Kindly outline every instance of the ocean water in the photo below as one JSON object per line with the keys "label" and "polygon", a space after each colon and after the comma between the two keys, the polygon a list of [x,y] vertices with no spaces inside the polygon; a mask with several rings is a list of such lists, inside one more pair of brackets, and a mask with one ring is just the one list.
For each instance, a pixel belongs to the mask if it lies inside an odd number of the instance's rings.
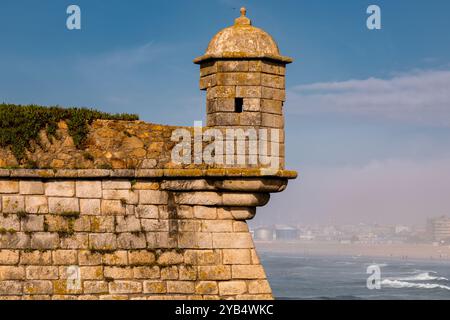
{"label": "ocean water", "polygon": [[[379,258],[332,256],[309,256],[264,252],[259,252],[260,258],[269,279],[274,295],[278,299],[392,299],[437,299],[450,300],[450,261],[435,261],[405,260],[385,258]],[[381,289],[367,289],[367,278],[371,275],[367,273],[367,267],[375,264],[379,265],[381,272]]]}

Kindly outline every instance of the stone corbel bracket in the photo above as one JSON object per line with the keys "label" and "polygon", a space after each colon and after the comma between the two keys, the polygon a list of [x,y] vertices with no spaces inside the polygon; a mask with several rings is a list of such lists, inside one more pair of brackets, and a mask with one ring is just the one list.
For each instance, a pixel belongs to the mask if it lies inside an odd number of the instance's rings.
{"label": "stone corbel bracket", "polygon": [[0,177],[18,179],[39,179],[46,180],[75,179],[79,180],[106,179],[110,180],[121,179],[156,180],[160,182],[160,191],[166,191],[170,194],[173,205],[178,205],[222,207],[230,211],[233,220],[249,220],[255,216],[256,208],[267,204],[270,198],[270,193],[277,193],[286,189],[289,179],[295,179],[297,175],[296,171],[281,170],[274,172],[269,172],[264,169],[152,169],[122,170],[86,169],[70,170],[33,169],[0,169]]}

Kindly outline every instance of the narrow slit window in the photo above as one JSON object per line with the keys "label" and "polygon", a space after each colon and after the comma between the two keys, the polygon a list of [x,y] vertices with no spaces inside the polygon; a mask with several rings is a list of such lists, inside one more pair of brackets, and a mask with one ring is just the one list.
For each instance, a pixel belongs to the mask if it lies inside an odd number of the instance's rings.
{"label": "narrow slit window", "polygon": [[242,113],[243,111],[243,98],[235,98],[235,112],[238,113]]}

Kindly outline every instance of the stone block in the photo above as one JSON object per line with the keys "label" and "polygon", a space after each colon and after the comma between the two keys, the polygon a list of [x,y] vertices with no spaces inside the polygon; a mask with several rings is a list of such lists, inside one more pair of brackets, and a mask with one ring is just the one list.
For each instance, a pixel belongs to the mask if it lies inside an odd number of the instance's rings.
{"label": "stone block", "polygon": [[89,248],[93,249],[94,250],[114,250],[117,248],[116,237],[114,234],[110,233],[102,233],[98,234],[89,234]]}
{"label": "stone block", "polygon": [[155,294],[165,294],[167,291],[166,282],[164,281],[144,281],[143,288],[144,293]]}
{"label": "stone block", "polygon": [[119,265],[124,266],[128,264],[128,256],[127,251],[124,251],[120,250],[122,251],[116,251],[112,253],[108,253],[103,255],[102,261],[104,265]]}
{"label": "stone block", "polygon": [[214,61],[210,61],[208,62],[202,63],[200,67],[200,76],[202,77],[217,72],[217,63]]}
{"label": "stone block", "polygon": [[48,204],[46,196],[26,196],[25,199],[25,208],[26,212],[30,213],[39,214],[44,214],[49,212]]}
{"label": "stone block", "polygon": [[19,183],[18,181],[8,180],[0,180],[0,194],[9,194],[18,193],[19,191]]}
{"label": "stone block", "polygon": [[36,249],[43,250],[54,249],[58,247],[59,245],[59,237],[57,233],[39,232],[35,233],[33,233],[31,237],[31,248]]}
{"label": "stone block", "polygon": [[27,281],[24,283],[23,290],[24,294],[30,295],[34,295],[47,294],[49,295],[53,293],[53,285],[51,281],[45,280],[34,280],[32,281]]}
{"label": "stone block", "polygon": [[222,204],[222,198],[220,194],[215,192],[202,192],[193,192],[175,193],[175,202],[178,204],[191,205],[210,206],[214,206]]}
{"label": "stone block", "polygon": [[219,248],[230,249],[240,249],[253,248],[254,246],[253,241],[250,234],[246,232],[244,233],[238,233],[233,232],[233,233],[212,233],[213,243],[213,247],[219,249]]}
{"label": "stone block", "polygon": [[234,265],[238,264],[247,265],[251,264],[251,254],[249,249],[223,249],[223,264],[229,264]]}
{"label": "stone block", "polygon": [[284,117],[281,115],[265,113],[262,113],[261,116],[262,118],[261,125],[265,127],[274,128],[283,128],[284,126]]}
{"label": "stone block", "polygon": [[52,262],[52,256],[51,251],[43,251],[36,250],[32,251],[22,251],[20,257],[20,264],[23,265],[50,265]]}
{"label": "stone block", "polygon": [[261,74],[261,83],[263,86],[280,89],[284,89],[285,87],[285,77],[277,75],[265,74]]}
{"label": "stone block", "polygon": [[158,219],[159,215],[158,206],[154,205],[138,205],[137,207],[136,205],[135,211],[139,218],[152,219]]}
{"label": "stone block", "polygon": [[213,281],[199,281],[196,285],[195,289],[195,293],[200,294],[218,294],[218,287],[217,282]]}
{"label": "stone block", "polygon": [[272,292],[268,281],[266,280],[255,280],[253,281],[249,281],[248,284],[248,290],[250,294],[271,294]]}
{"label": "stone block", "polygon": [[137,281],[116,281],[109,283],[109,292],[112,294],[130,294],[141,293],[143,289],[142,288],[142,283]]}
{"label": "stone block", "polygon": [[247,207],[264,206],[268,202],[270,198],[270,194],[266,193],[235,193],[227,192],[222,194],[223,202],[223,206],[243,207]]}
{"label": "stone block", "polygon": [[241,60],[234,61],[230,60],[220,60],[216,62],[217,70],[217,72],[245,72],[249,71],[249,61]]}
{"label": "stone block", "polygon": [[25,278],[25,268],[23,267],[4,266],[0,266],[0,281],[7,280],[21,280]]}
{"label": "stone block", "polygon": [[184,258],[182,254],[172,251],[167,251],[169,252],[164,252],[158,257],[157,262],[160,265],[171,265],[182,264],[184,260]]}
{"label": "stone block", "polygon": [[103,199],[110,200],[120,200],[125,203],[128,204],[137,204],[138,202],[138,193],[130,190],[118,189],[114,189],[116,190],[104,190],[103,193]]}
{"label": "stone block", "polygon": [[133,277],[136,279],[159,279],[161,274],[160,273],[160,267],[158,266],[137,266],[133,268]]}
{"label": "stone block", "polygon": [[2,207],[3,213],[15,213],[24,212],[25,210],[25,201],[23,196],[5,196],[5,194],[2,198]]}
{"label": "stone block", "polygon": [[146,232],[150,232],[169,231],[169,220],[153,219],[141,219],[142,229],[142,230]]}
{"label": "stone block", "polygon": [[201,232],[184,232],[178,234],[178,247],[181,248],[199,248],[208,249],[212,248],[212,235],[211,233]]}
{"label": "stone block", "polygon": [[83,281],[83,292],[86,294],[97,294],[108,293],[108,283],[104,281]]}
{"label": "stone block", "polygon": [[61,240],[61,249],[88,249],[89,247],[89,241],[88,234],[80,233],[75,233],[75,234],[71,236],[63,237]]}
{"label": "stone block", "polygon": [[177,280],[179,275],[178,272],[178,267],[176,266],[167,266],[161,268],[161,280]]}
{"label": "stone block", "polygon": [[236,97],[249,98],[261,98],[262,94],[262,90],[261,86],[249,86],[246,85],[242,86],[237,86],[236,89]]}
{"label": "stone block", "polygon": [[124,203],[123,203],[119,200],[102,200],[101,203],[101,213],[104,215],[125,215],[126,211],[126,208]]}
{"label": "stone block", "polygon": [[58,279],[59,277],[58,267],[54,266],[27,266],[26,269],[26,277],[27,279],[36,280],[49,280]]}
{"label": "stone block", "polygon": [[228,281],[224,282],[219,282],[218,286],[219,288],[219,294],[222,296],[235,295],[239,294],[243,294],[247,292],[247,286],[245,281]]}
{"label": "stone block", "polygon": [[77,198],[61,198],[50,197],[48,200],[49,212],[55,214],[59,214],[80,212],[79,202]]}
{"label": "stone block", "polygon": [[219,85],[221,86],[216,86],[208,89],[207,92],[207,98],[208,100],[216,98],[234,98],[236,95],[236,88],[234,85],[230,86],[225,86]]}
{"label": "stone block", "polygon": [[102,188],[105,190],[112,190],[123,189],[127,190],[131,189],[131,182],[128,180],[104,180],[102,183]]}
{"label": "stone block", "polygon": [[19,186],[20,194],[27,195],[43,195],[44,193],[44,186],[43,182],[39,181],[29,181],[23,180],[19,182]]}
{"label": "stone block", "polygon": [[19,251],[13,250],[0,250],[0,265],[14,265],[18,263],[19,261]]}
{"label": "stone block", "polygon": [[190,281],[167,281],[167,292],[169,293],[190,294],[195,292],[195,287],[194,282]]}
{"label": "stone block", "polygon": [[198,268],[198,272],[199,280],[230,280],[231,278],[231,270],[230,266],[220,265],[217,265],[213,266],[199,266]]}
{"label": "stone block", "polygon": [[19,231],[20,229],[20,221],[17,215],[10,215],[4,216],[6,215],[0,215],[0,228],[4,230],[13,231]]}
{"label": "stone block", "polygon": [[113,216],[91,216],[90,219],[90,227],[91,232],[104,232],[111,233],[115,231],[115,217]]}
{"label": "stone block", "polygon": [[197,268],[194,266],[179,265],[179,280],[189,280],[193,281],[197,280]]}
{"label": "stone block", "polygon": [[261,102],[261,112],[272,114],[281,115],[283,114],[283,102],[281,101],[266,99],[262,99]]}
{"label": "stone block", "polygon": [[12,295],[22,295],[22,289],[23,289],[21,281],[0,281],[0,295],[7,295],[5,296]]}
{"label": "stone block", "polygon": [[217,86],[240,86],[244,85],[253,86],[257,86],[261,84],[261,73],[255,72],[235,72],[231,73],[217,73],[216,79],[217,83]]}
{"label": "stone block", "polygon": [[79,264],[80,266],[89,265],[98,265],[102,264],[102,255],[99,253],[93,252],[89,250],[79,250],[78,253],[78,258]]}
{"label": "stone block", "polygon": [[200,90],[205,90],[205,89],[213,87],[217,85],[217,81],[216,74],[211,74],[200,78],[199,86]]}
{"label": "stone block", "polygon": [[233,221],[229,220],[203,220],[202,223],[202,231],[205,232],[232,232],[233,230]]}
{"label": "stone block", "polygon": [[247,223],[244,221],[233,221],[233,231],[236,232],[249,232],[249,229]]}
{"label": "stone block", "polygon": [[30,238],[26,233],[20,232],[14,232],[16,233],[11,233],[1,234],[0,237],[0,249],[28,249],[30,245]]}
{"label": "stone block", "polygon": [[101,213],[100,208],[100,199],[80,199],[80,214],[83,215],[98,215]]}
{"label": "stone block", "polygon": [[232,278],[235,279],[265,279],[266,277],[263,267],[260,265],[233,265],[231,266],[232,270]]}
{"label": "stone block", "polygon": [[280,101],[285,101],[285,91],[281,89],[272,88],[266,87],[262,87],[262,98],[265,99],[270,99]]}
{"label": "stone block", "polygon": [[[248,112],[259,112],[261,109],[261,99],[257,98],[245,98],[243,102],[243,111]],[[246,125],[244,124],[246,123],[241,121],[241,125]]]}
{"label": "stone block", "polygon": [[101,198],[102,196],[102,182],[100,181],[76,181],[76,196],[80,198]]}
{"label": "stone block", "polygon": [[58,265],[73,265],[77,264],[78,260],[78,254],[76,250],[57,250],[52,252],[53,260],[53,264]]}
{"label": "stone block", "polygon": [[132,279],[133,277],[133,270],[132,268],[114,267],[105,266],[104,271],[104,277],[106,278],[119,279]]}
{"label": "stone block", "polygon": [[118,248],[123,249],[142,249],[147,247],[147,243],[146,238],[144,233],[135,234],[133,233],[121,233],[117,238],[117,244]]}
{"label": "stone block", "polygon": [[151,204],[155,205],[162,204],[167,204],[168,200],[168,196],[167,192],[155,190],[139,190],[139,204]]}
{"label": "stone block", "polygon": [[73,181],[52,181],[50,182],[46,182],[45,185],[45,195],[55,197],[73,197],[75,194],[75,182]]}
{"label": "stone block", "polygon": [[185,255],[185,262],[186,264],[195,265],[217,265],[221,264],[221,255],[219,251],[217,250],[186,250]]}
{"label": "stone block", "polygon": [[116,224],[115,231],[120,233],[121,232],[139,232],[142,230],[141,227],[141,220],[137,218],[134,216],[117,216],[115,217],[116,221]]}
{"label": "stone block", "polygon": [[137,251],[128,251],[128,260],[131,266],[132,265],[151,265],[155,263],[155,253],[144,250],[139,250]]}
{"label": "stone block", "polygon": [[83,280],[99,280],[103,279],[103,267],[101,266],[84,266],[80,267],[80,278]]}
{"label": "stone block", "polygon": [[22,227],[22,231],[29,232],[35,232],[44,231],[44,216],[40,215],[27,215],[26,218],[22,219],[21,221]]}

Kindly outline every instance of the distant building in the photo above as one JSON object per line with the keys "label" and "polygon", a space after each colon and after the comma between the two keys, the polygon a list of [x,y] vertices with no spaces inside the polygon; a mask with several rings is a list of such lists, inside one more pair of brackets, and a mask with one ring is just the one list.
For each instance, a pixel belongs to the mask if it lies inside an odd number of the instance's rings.
{"label": "distant building", "polygon": [[428,219],[427,227],[428,229],[428,233],[432,240],[441,242],[442,241],[450,241],[450,218],[445,216],[440,216],[442,217]]}
{"label": "distant building", "polygon": [[412,230],[407,226],[402,225],[399,225],[395,226],[395,234],[405,234],[410,232]]}
{"label": "distant building", "polygon": [[297,240],[299,237],[299,231],[297,228],[289,226],[277,226],[275,229],[275,236],[277,240]]}
{"label": "distant building", "polygon": [[274,239],[274,231],[272,228],[266,227],[260,227],[256,229],[255,228],[253,236],[255,240],[264,241],[273,241]]}

